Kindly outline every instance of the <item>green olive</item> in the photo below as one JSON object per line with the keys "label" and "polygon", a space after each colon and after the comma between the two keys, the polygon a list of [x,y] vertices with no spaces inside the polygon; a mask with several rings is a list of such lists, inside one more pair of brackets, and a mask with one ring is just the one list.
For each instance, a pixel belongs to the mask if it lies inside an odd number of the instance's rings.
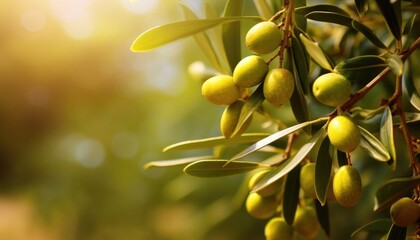
{"label": "green olive", "polygon": [[343,76],[339,74],[335,73],[329,73],[322,75],[315,80],[313,84],[313,93],[316,99],[323,104],[334,107],[338,106],[342,104],[349,99],[351,92],[351,83]]}
{"label": "green olive", "polygon": [[407,227],[411,225],[415,224],[420,217],[420,206],[414,202],[411,198],[405,197],[403,197],[398,200],[391,205],[390,212],[391,218],[394,224],[400,227]]}
{"label": "green olive", "polygon": [[266,76],[264,81],[263,90],[264,96],[267,101],[275,106],[279,107],[283,105],[287,101],[289,100],[293,93],[294,89],[294,79],[292,74],[289,70],[282,68],[276,68],[269,71]]}
{"label": "green olive", "polygon": [[221,117],[220,126],[221,131],[225,138],[230,138],[234,137],[239,136],[247,129],[252,121],[252,115],[245,121],[239,130],[235,133],[234,132],[238,123],[240,117],[241,111],[244,105],[243,101],[238,100],[226,107]]}
{"label": "green olive", "polygon": [[233,77],[226,75],[219,75],[210,78],[203,83],[202,88],[202,95],[208,100],[213,103],[217,105],[227,105],[231,104],[239,99],[241,95],[241,90],[234,84]]}
{"label": "green olive", "polygon": [[361,196],[362,190],[362,181],[359,173],[357,169],[352,166],[346,165],[339,168],[335,174],[333,181],[333,187],[334,195],[338,204],[342,206],[347,208],[351,207],[355,205],[359,202]]}
{"label": "green olive", "polygon": [[318,233],[320,229],[320,226],[318,221],[316,212],[314,208],[310,206],[304,206],[302,207],[298,207],[296,211],[295,217],[293,225],[295,229],[299,234],[300,235],[305,238],[314,238]]}
{"label": "green olive", "polygon": [[233,72],[233,78],[236,85],[240,87],[246,88],[255,86],[259,84],[263,80],[265,76],[268,71],[268,65],[261,57],[254,55],[248,56],[242,59],[236,66]]}
{"label": "green olive", "polygon": [[276,212],[277,210],[277,201],[275,196],[264,197],[260,195],[257,193],[250,193],[247,198],[246,201],[246,209],[249,214],[254,217],[260,219],[264,219],[272,217]]}
{"label": "green olive", "polygon": [[276,217],[271,219],[270,220],[265,226],[264,232],[266,239],[267,240],[289,240],[293,239],[294,233],[294,231],[292,227],[288,225],[284,219],[284,218],[280,217]]}
{"label": "green olive", "polygon": [[270,53],[277,49],[280,45],[280,43],[283,37],[283,32],[278,29],[277,25],[273,22],[268,21],[264,21],[256,24],[247,32],[245,41],[246,45],[253,53],[261,55]]}
{"label": "green olive", "polygon": [[345,152],[351,152],[356,149],[360,142],[361,136],[360,130],[356,124],[348,117],[344,116],[338,116],[329,121],[327,133],[330,140],[331,144],[339,150]]}
{"label": "green olive", "polygon": [[317,197],[315,187],[315,163],[308,163],[302,167],[300,174],[300,184],[301,188],[305,194],[306,195],[312,198],[316,199]]}
{"label": "green olive", "polygon": [[[266,187],[256,192],[260,195],[265,197],[274,195],[280,191],[281,186],[283,182],[283,178],[280,178]],[[248,183],[248,187],[250,191],[254,188],[256,184],[268,174],[272,170],[261,170],[254,174],[251,178]]]}

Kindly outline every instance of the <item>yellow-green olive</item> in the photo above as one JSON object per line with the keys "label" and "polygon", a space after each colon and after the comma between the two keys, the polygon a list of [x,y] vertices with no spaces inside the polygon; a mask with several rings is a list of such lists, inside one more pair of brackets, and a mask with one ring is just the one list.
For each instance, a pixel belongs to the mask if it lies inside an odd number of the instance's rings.
{"label": "yellow-green olive", "polygon": [[270,53],[277,49],[280,45],[280,43],[283,37],[283,33],[277,26],[274,22],[266,21],[255,24],[247,33],[245,41],[246,45],[253,53],[261,55]]}
{"label": "yellow-green olive", "polygon": [[338,116],[329,121],[327,133],[330,140],[331,144],[339,150],[345,152],[351,152],[356,149],[360,142],[361,136],[360,130],[356,124],[348,117],[344,116]]}
{"label": "yellow-green olive", "polygon": [[230,138],[234,137],[239,136],[247,129],[252,121],[252,115],[245,121],[236,133],[234,132],[238,123],[241,113],[241,111],[244,105],[244,101],[238,100],[226,107],[223,113],[222,114],[220,124],[220,128],[222,133],[225,138]]}
{"label": "yellow-green olive", "polygon": [[362,190],[362,181],[359,173],[357,169],[352,166],[346,165],[339,168],[335,174],[333,181],[333,187],[334,195],[338,204],[342,206],[347,208],[351,207],[355,205],[359,202],[361,196]]}
{"label": "yellow-green olive", "polygon": [[270,70],[267,74],[264,81],[263,90],[264,96],[267,101],[275,106],[279,107],[283,105],[287,101],[289,100],[293,93],[294,89],[294,79],[292,74],[289,70],[282,68],[276,68]]}
{"label": "yellow-green olive", "polygon": [[277,210],[277,201],[275,196],[264,197],[260,195],[257,193],[250,193],[247,198],[246,201],[246,209],[249,214],[254,217],[260,219],[264,219],[272,217],[276,212]]}
{"label": "yellow-green olive", "polygon": [[304,206],[302,207],[298,207],[296,211],[295,217],[293,225],[298,234],[305,238],[314,238],[318,233],[320,229],[320,226],[317,217],[316,212],[314,208],[310,206]]}
{"label": "yellow-green olive", "polygon": [[[280,191],[281,186],[283,182],[283,178],[280,178],[266,187],[256,192],[260,195],[265,197],[274,195]],[[254,174],[251,178],[248,183],[248,187],[250,191],[254,188],[256,184],[268,174],[272,170],[261,170]]]}
{"label": "yellow-green olive", "polygon": [[213,103],[217,105],[228,105],[238,100],[241,96],[241,92],[239,88],[235,84],[232,76],[224,75],[219,75],[210,78],[203,83],[202,88],[202,95],[208,100]]}
{"label": "yellow-green olive", "polygon": [[248,56],[242,59],[236,66],[233,72],[233,78],[236,85],[240,87],[246,88],[255,86],[262,82],[265,76],[268,71],[268,65],[261,57],[254,55],[251,56]]}
{"label": "yellow-green olive", "polygon": [[390,212],[391,218],[393,223],[398,226],[403,227],[407,227],[411,225],[415,224],[420,217],[420,206],[414,202],[411,198],[405,197],[403,197],[398,200],[391,205]]}
{"label": "yellow-green olive", "polygon": [[270,220],[265,226],[264,232],[266,239],[267,240],[289,240],[293,239],[294,233],[294,231],[292,227],[286,223],[286,221],[281,217],[277,217],[270,219]]}
{"label": "yellow-green olive", "polygon": [[334,107],[338,106],[342,104],[349,99],[351,92],[351,83],[342,75],[335,73],[329,73],[322,75],[315,80],[313,84],[313,93],[315,98],[320,102],[325,105]]}

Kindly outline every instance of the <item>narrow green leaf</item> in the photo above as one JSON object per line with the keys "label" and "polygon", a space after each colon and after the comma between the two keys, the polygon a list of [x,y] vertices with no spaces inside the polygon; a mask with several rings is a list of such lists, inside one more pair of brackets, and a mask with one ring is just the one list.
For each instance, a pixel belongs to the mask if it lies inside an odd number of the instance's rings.
{"label": "narrow green leaf", "polygon": [[270,6],[266,0],[253,0],[255,6],[259,15],[263,17],[265,19],[270,19],[273,14],[274,14],[274,10],[273,10],[272,6]]}
{"label": "narrow green leaf", "polygon": [[[231,69],[233,70],[238,62],[241,60],[241,45],[240,22],[234,22],[232,23],[225,24],[222,26],[223,40],[224,47]],[[242,12],[243,4],[244,0],[227,0],[224,11],[224,17],[237,16],[241,16]]]}
{"label": "narrow green leaf", "polygon": [[199,156],[195,157],[184,158],[168,160],[157,161],[153,161],[149,162],[144,165],[144,168],[147,169],[155,167],[167,167],[172,166],[185,165],[199,160],[208,159],[212,158],[214,156]]}
{"label": "narrow green leaf", "polygon": [[139,36],[135,40],[131,46],[131,51],[135,52],[139,52],[148,51],[182,38],[195,34],[214,27],[221,24],[233,22],[238,21],[245,19],[261,20],[261,17],[246,16],[241,17],[225,17],[214,19],[207,19],[189,20],[181,21],[163,25],[158,26],[150,29],[144,32]]}
{"label": "narrow green leaf", "polygon": [[248,118],[250,118],[255,111],[259,108],[264,101],[265,99],[263,91],[263,84],[260,84],[257,88],[251,95],[250,97],[246,99],[243,107],[242,107],[238,122],[234,132],[232,135],[234,135],[241,129],[242,125],[246,122]]}
{"label": "narrow green leaf", "polygon": [[386,182],[379,187],[375,194],[374,205],[374,211],[379,211],[383,209],[388,207],[397,200],[405,196],[409,196],[413,188],[420,183],[420,176],[414,176],[416,177],[396,178],[392,179]]}
{"label": "narrow green leaf", "polygon": [[279,139],[292,133],[309,125],[317,123],[322,121],[326,121],[326,119],[319,119],[299,124],[293,126],[275,133],[255,143],[243,151],[239,153],[232,158],[232,160],[235,160],[243,157],[260,149],[270,144]]}
{"label": "narrow green leaf", "polygon": [[415,81],[419,81],[418,80],[415,74],[415,66],[414,59],[408,59],[405,64],[404,73],[402,77],[403,79],[403,90],[404,92],[407,96],[411,104],[420,111],[420,98],[418,94],[420,93],[420,90],[415,82]]}
{"label": "narrow green leaf", "polygon": [[290,225],[292,225],[295,217],[295,214],[297,207],[299,199],[300,183],[300,172],[301,168],[299,164],[287,174],[285,186],[284,191],[282,206],[282,210],[283,216],[286,222]]}
{"label": "narrow green leaf", "polygon": [[322,11],[313,11],[315,12],[308,13],[305,17],[312,20],[317,21],[333,23],[351,28],[353,28],[352,24],[351,23],[353,19],[349,16],[344,15],[339,13],[330,12]]}
{"label": "narrow green leaf", "polygon": [[389,153],[393,162],[392,165],[392,169],[395,170],[396,168],[396,153],[394,139],[393,124],[392,117],[392,113],[389,107],[386,107],[382,116],[380,128],[380,139],[383,144]]}
{"label": "narrow green leaf", "polygon": [[315,189],[317,197],[321,205],[324,206],[326,203],[329,185],[331,184],[330,180],[332,165],[333,148],[330,147],[330,143],[329,138],[325,137],[319,149],[315,166]]}
{"label": "narrow green leaf", "polygon": [[410,103],[416,108],[420,111],[420,98],[418,94],[417,93],[413,93],[410,99]]}
{"label": "narrow green leaf", "polygon": [[266,133],[245,133],[238,137],[232,138],[227,139],[223,136],[207,138],[202,139],[185,141],[173,144],[168,146],[163,149],[164,152],[178,150],[185,150],[200,149],[211,148],[220,145],[243,144],[256,142],[270,135]]}
{"label": "narrow green leaf", "polygon": [[383,49],[387,49],[387,46],[376,36],[372,30],[365,25],[355,20],[352,20],[351,24],[353,28],[361,33],[370,41],[376,46]]}
{"label": "narrow green leaf", "polygon": [[184,172],[192,176],[201,177],[215,177],[228,176],[232,175],[245,173],[261,167],[266,166],[259,163],[251,162],[241,162],[237,161],[228,163],[228,160],[202,160],[191,163],[184,168]]}
{"label": "narrow green leaf", "polygon": [[396,39],[401,39],[401,0],[391,1],[375,0],[384,18],[389,29],[393,35]]}
{"label": "narrow green leaf", "polygon": [[354,231],[351,235],[351,238],[362,232],[373,232],[385,234],[387,233],[392,224],[391,220],[386,218],[384,219],[378,219],[371,222],[370,222]]}
{"label": "narrow green leaf", "polygon": [[387,59],[387,63],[389,67],[390,67],[392,72],[397,76],[401,76],[403,73],[403,66],[404,64],[401,58],[396,54],[390,54]]}
{"label": "narrow green leaf", "polygon": [[315,200],[314,201],[315,207],[317,215],[318,220],[322,228],[327,236],[330,237],[331,233],[330,234],[330,229],[329,210],[328,203],[326,202],[323,206],[319,201]]}
{"label": "narrow green leaf", "polygon": [[375,55],[363,55],[365,56],[360,56],[348,59],[343,61],[339,63],[335,66],[335,71],[336,71],[344,76],[353,83],[358,82],[364,79],[370,80],[378,74],[384,69],[385,69],[387,65],[384,59]]}
{"label": "narrow green leaf", "polygon": [[364,16],[364,15],[368,10],[368,4],[367,0],[355,0],[356,9],[359,15],[360,16]]}
{"label": "narrow green leaf", "polygon": [[319,44],[309,39],[304,35],[300,33],[300,38],[305,47],[306,50],[311,57],[318,65],[327,70],[332,71],[333,71],[333,67],[330,60],[327,57],[324,51],[320,48]]}
{"label": "narrow green leaf", "polygon": [[[197,44],[208,59],[214,68],[218,70],[219,72],[223,72],[224,66],[223,68],[219,61],[218,57],[213,47],[209,38],[205,32],[200,32],[193,35],[193,36]],[[184,14],[187,20],[198,20],[198,18],[188,7],[181,3],[179,3],[184,12]]]}
{"label": "narrow green leaf", "polygon": [[336,149],[334,149],[334,154],[335,152],[334,157],[336,157],[337,158],[337,162],[339,167],[343,166],[348,165],[348,162],[346,153],[338,150]]}
{"label": "narrow green leaf", "polygon": [[[306,32],[307,28],[307,20],[304,15],[300,15],[296,14],[295,16],[295,18],[296,26],[300,29]],[[298,8],[307,6],[307,4],[306,0],[295,0],[295,13],[296,13],[296,9]]]}
{"label": "narrow green leaf", "polygon": [[391,158],[388,152],[380,140],[379,140],[372,134],[368,131],[362,127],[359,126],[360,131],[362,136],[360,142],[360,147],[365,150],[366,153],[373,158],[379,161],[384,162],[388,162]]}
{"label": "narrow green leaf", "polygon": [[265,188],[271,184],[287,174],[297,166],[308,154],[317,143],[322,140],[326,136],[326,132],[325,128],[322,128],[314,135],[292,156],[281,165],[266,175],[263,179],[258,182],[252,191],[257,192]]}
{"label": "narrow green leaf", "polygon": [[[420,121],[420,113],[406,112],[405,111],[406,122],[409,123]],[[397,126],[401,124],[401,120],[399,116],[393,116],[393,122],[394,126]],[[419,102],[420,104],[420,100],[419,98]],[[420,111],[420,107],[418,110]]]}
{"label": "narrow green leaf", "polygon": [[346,16],[350,16],[348,12],[341,8],[335,5],[327,4],[315,4],[317,5],[312,5],[308,6],[300,7],[295,8],[295,13],[299,15],[306,15],[315,12],[323,12],[334,13]]}
{"label": "narrow green leaf", "polygon": [[417,27],[415,26],[419,26],[420,22],[420,18],[418,14],[418,13],[414,14],[413,14],[407,22],[405,26],[403,31],[403,35],[407,36],[404,41],[403,47],[406,49],[419,37],[420,37],[420,29]]}
{"label": "narrow green leaf", "polygon": [[292,46],[293,60],[295,64],[296,70],[299,76],[300,83],[301,89],[302,89],[304,94],[308,94],[309,92],[309,80],[308,76],[309,70],[307,67],[307,62],[306,57],[307,57],[299,40],[294,36],[293,36],[291,40],[292,40]]}
{"label": "narrow green leaf", "polygon": [[386,240],[406,240],[406,237],[407,227],[400,227],[393,224],[390,229],[386,238]]}

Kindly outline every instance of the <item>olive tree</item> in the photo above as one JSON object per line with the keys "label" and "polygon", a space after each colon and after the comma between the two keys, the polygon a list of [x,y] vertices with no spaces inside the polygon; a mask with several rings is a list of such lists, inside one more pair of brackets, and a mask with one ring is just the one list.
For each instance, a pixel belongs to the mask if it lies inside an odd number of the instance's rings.
{"label": "olive tree", "polygon": [[[330,205],[338,205],[334,210],[358,208],[361,196],[365,195],[374,202],[373,212],[387,212],[355,228],[352,237],[364,231],[370,239],[405,239],[409,237],[420,239],[420,171],[419,156],[420,84],[418,72],[419,62],[417,49],[420,45],[419,6],[417,1],[363,0],[326,2],[298,0],[254,0],[252,6],[258,14],[249,16],[243,14],[243,8],[247,3],[242,0],[227,0],[222,13],[218,13],[210,4],[206,5],[204,18],[200,18],[186,5],[180,4],[186,19],[155,27],[140,34],[130,47],[133,52],[148,51],[184,37],[192,36],[206,58],[207,66],[192,64],[188,70],[191,76],[201,80],[203,97],[216,107],[225,109],[220,117],[220,136],[183,141],[166,147],[165,151],[200,149],[213,149],[213,155],[149,162],[145,168],[157,167],[182,166],[185,173],[197,177],[223,177],[242,173],[248,186],[248,193],[243,205],[252,217],[266,220],[265,239],[310,239],[320,235],[330,238],[330,231],[336,223],[330,219]],[[390,175],[378,174],[373,177],[363,177],[369,167],[385,166],[390,169]],[[368,191],[373,180],[378,183],[373,191]],[[238,152],[230,153],[238,146],[242,146]],[[269,157],[255,157],[262,153]]]}

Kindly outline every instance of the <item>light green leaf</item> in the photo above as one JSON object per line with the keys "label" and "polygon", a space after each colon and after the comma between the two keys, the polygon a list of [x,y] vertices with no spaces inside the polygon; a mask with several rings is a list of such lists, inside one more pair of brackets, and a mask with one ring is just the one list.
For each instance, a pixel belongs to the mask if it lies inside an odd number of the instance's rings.
{"label": "light green leaf", "polygon": [[404,196],[409,196],[413,188],[420,183],[420,176],[414,176],[416,177],[396,178],[392,179],[386,182],[378,188],[375,194],[374,205],[374,211],[379,211],[390,206],[394,202]]}
{"label": "light green leaf", "polygon": [[407,49],[420,35],[420,29],[417,27],[415,26],[419,26],[420,22],[420,18],[418,14],[419,13],[414,13],[407,22],[405,26],[403,31],[403,35],[406,35],[406,38],[402,40],[404,40],[404,45],[403,43],[404,49]]}
{"label": "light green leaf", "polygon": [[[234,69],[236,65],[241,59],[241,41],[240,22],[235,22],[222,25],[223,41],[224,47],[231,69]],[[224,11],[224,17],[235,16],[241,16],[242,12],[243,4],[244,0],[227,0]]]}
{"label": "light green leaf", "polygon": [[300,38],[305,47],[306,50],[311,57],[318,65],[327,70],[332,71],[333,71],[333,67],[330,61],[327,57],[324,51],[320,48],[319,44],[307,38],[307,37],[302,34],[300,34]]}
{"label": "light green leaf", "polygon": [[266,0],[253,0],[254,4],[259,15],[263,17],[265,19],[269,20],[274,13],[274,9],[273,11],[272,5],[271,7]]}
{"label": "light green leaf", "polygon": [[294,36],[292,36],[292,49],[294,65],[299,76],[300,83],[301,89],[302,89],[304,94],[308,94],[309,92],[309,80],[308,76],[309,70],[307,66],[307,58],[306,60],[307,55],[305,54],[304,49],[301,45],[300,41]]}
{"label": "light green leaf", "polygon": [[287,174],[297,166],[308,154],[318,142],[324,140],[322,139],[326,136],[326,132],[325,128],[322,128],[314,135],[292,156],[278,167],[272,171],[268,173],[265,177],[256,184],[252,191],[257,192],[267,187],[272,183],[276,181]]}
{"label": "light green leaf", "polygon": [[232,160],[235,160],[243,157],[260,149],[270,144],[279,139],[292,133],[309,125],[311,125],[319,122],[326,121],[326,119],[317,119],[315,120],[299,124],[293,126],[280,131],[273,134],[255,143],[243,151],[239,153],[232,158]]}
{"label": "light green leaf", "polygon": [[380,139],[383,144],[389,153],[393,162],[392,165],[392,169],[395,170],[396,168],[396,153],[394,139],[394,137],[392,115],[391,111],[389,107],[386,107],[382,116],[380,128]]}
{"label": "light green leaf", "polygon": [[334,13],[346,16],[350,16],[347,11],[337,6],[329,4],[315,4],[317,5],[312,5],[303,7],[299,7],[295,8],[295,13],[299,15],[306,15],[313,12],[323,12]]}
{"label": "light green leaf", "polygon": [[163,25],[158,26],[150,29],[144,32],[139,36],[135,40],[131,46],[131,51],[135,52],[139,52],[148,51],[182,38],[195,34],[214,27],[221,24],[233,22],[238,21],[245,19],[261,20],[260,17],[245,16],[241,17],[225,17],[214,19],[207,19],[189,20],[181,21]]}
{"label": "light green leaf", "polygon": [[[405,111],[406,123],[410,123],[420,121],[420,113],[406,112]],[[401,124],[401,118],[398,116],[393,116],[393,122],[394,126],[397,126]],[[419,98],[419,102],[420,104],[420,100]]]}
{"label": "light green leaf", "polygon": [[362,136],[360,142],[360,147],[365,150],[366,153],[373,158],[379,161],[384,162],[388,162],[391,158],[388,152],[384,146],[381,141],[380,141],[373,135],[370,132],[363,128],[359,126],[360,132]]}
{"label": "light green leaf", "polygon": [[241,162],[237,161],[228,163],[228,160],[224,160],[218,159],[220,160],[202,160],[194,162],[188,165],[184,168],[184,172],[192,176],[201,177],[215,177],[228,176],[232,175],[245,173],[261,167],[265,167],[267,166],[259,163],[251,162]]}
{"label": "light green leaf", "polygon": [[287,174],[287,176],[284,191],[284,193],[282,205],[282,210],[283,216],[286,222],[290,225],[292,225],[295,217],[295,214],[299,200],[300,184],[300,172],[301,168],[299,164]]}
{"label": "light green leaf", "polygon": [[315,189],[317,197],[322,206],[324,206],[327,200],[328,188],[330,183],[330,179],[332,166],[332,158],[333,154],[332,150],[335,148],[330,147],[330,143],[329,138],[324,138],[324,139],[319,149],[315,166]]}
{"label": "light green leaf", "polygon": [[256,142],[270,135],[266,133],[245,133],[238,137],[232,138],[227,139],[223,136],[207,138],[202,139],[185,141],[173,144],[168,146],[163,149],[164,152],[176,150],[185,150],[200,149],[211,148],[220,145],[243,144]]}
{"label": "light green leaf", "polygon": [[404,64],[402,60],[398,55],[394,54],[390,54],[387,59],[387,63],[389,67],[390,67],[392,72],[397,76],[401,76],[403,73],[403,68]]}
{"label": "light green leaf", "polygon": [[377,233],[386,234],[391,226],[392,224],[391,220],[386,218],[384,219],[378,219],[371,222],[361,227],[356,230],[351,234],[351,239],[359,233],[364,232],[373,232]]}
{"label": "light green leaf", "polygon": [[417,93],[413,93],[410,99],[410,103],[418,110],[420,111],[420,98],[418,94]]}
{"label": "light green leaf", "polygon": [[390,229],[387,235],[386,240],[406,240],[406,237],[407,227],[400,227],[393,224]]}
{"label": "light green leaf", "polygon": [[153,161],[149,162],[144,165],[144,168],[147,169],[155,167],[165,167],[181,165],[185,165],[199,160],[208,159],[212,158],[214,156],[199,156],[195,157],[186,158],[167,160],[157,161]]}

